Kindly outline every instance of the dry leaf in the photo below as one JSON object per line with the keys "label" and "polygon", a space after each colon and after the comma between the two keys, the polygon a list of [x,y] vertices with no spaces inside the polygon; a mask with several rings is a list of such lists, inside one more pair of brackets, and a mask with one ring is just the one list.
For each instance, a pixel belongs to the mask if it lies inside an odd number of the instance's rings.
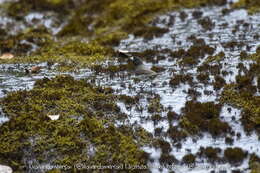
{"label": "dry leaf", "polygon": [[14,58],[14,55],[10,53],[5,53],[1,55],[0,58],[1,59],[10,59]]}

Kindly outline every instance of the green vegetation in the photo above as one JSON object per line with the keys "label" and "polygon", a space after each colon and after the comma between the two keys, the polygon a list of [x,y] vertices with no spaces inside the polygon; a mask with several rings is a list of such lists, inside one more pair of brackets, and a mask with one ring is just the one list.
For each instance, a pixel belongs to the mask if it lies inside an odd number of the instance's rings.
{"label": "green vegetation", "polygon": [[183,163],[184,163],[188,165],[194,165],[195,164],[196,156],[195,156],[192,154],[189,154],[185,155],[182,159]]}
{"label": "green vegetation", "polygon": [[208,132],[214,137],[215,137],[226,134],[230,131],[230,129],[229,125],[225,122],[220,121],[219,116],[221,108],[221,104],[215,104],[212,102],[208,102],[202,103],[192,100],[187,102],[186,102],[185,106],[182,110],[183,114],[183,116],[180,121],[180,125],[188,134],[193,135],[200,134],[200,132]]}
{"label": "green vegetation", "polygon": [[257,155],[253,154],[251,154],[250,157],[249,162],[249,166],[251,170],[251,173],[259,173],[260,171],[260,159]]}
{"label": "green vegetation", "polygon": [[217,55],[213,56],[208,56],[204,63],[208,64],[209,63],[216,62],[217,63],[224,59],[225,57],[225,53],[223,52],[218,53]]}
{"label": "green vegetation", "polygon": [[181,83],[185,83],[185,84],[187,83],[191,85],[193,82],[193,77],[189,74],[176,74],[178,75],[174,75],[174,76],[169,82],[170,86],[175,87],[181,84]]}
{"label": "green vegetation", "polygon": [[242,113],[242,124],[243,124],[246,131],[251,131],[258,128],[255,128],[256,126],[260,124],[260,118],[259,120],[260,114],[260,97],[258,96],[253,96],[248,93],[245,92],[241,93],[235,89],[236,85],[227,85],[224,89],[223,93],[222,94],[221,100],[223,103],[227,103],[237,107],[242,108],[243,112]]}
{"label": "green vegetation", "polygon": [[240,0],[232,6],[235,8],[244,8],[248,9],[249,13],[255,13],[260,11],[260,1],[258,0]]}
{"label": "green vegetation", "polygon": [[151,113],[161,113],[163,110],[164,109],[162,104],[160,102],[160,98],[156,98],[158,97],[151,99],[151,100],[148,106],[148,112]]}
{"label": "green vegetation", "polygon": [[227,148],[224,152],[224,156],[227,160],[229,162],[232,164],[241,164],[244,159],[247,155],[246,151],[245,153],[241,148],[237,148],[238,147],[234,148]]}
{"label": "green vegetation", "polygon": [[220,160],[219,154],[221,153],[221,149],[220,148],[206,147],[207,148],[201,147],[199,153],[198,153],[200,157],[204,157],[208,159],[209,162],[213,163]]}
{"label": "green vegetation", "polygon": [[231,84],[224,87],[224,91],[223,91],[221,99],[222,103],[226,103],[242,109],[242,118],[241,120],[245,130],[249,132],[256,129],[259,135],[260,133],[259,128],[255,128],[260,125],[260,96],[256,95],[255,94],[257,90],[258,87],[259,90],[260,83],[258,82],[256,87],[253,83],[253,79],[256,78],[259,82],[260,66],[260,60],[259,56],[260,54],[259,49],[258,47],[258,51],[254,54],[243,57],[246,59],[250,59],[256,62],[250,66],[249,70],[245,70],[245,75],[241,76],[242,75],[238,75],[236,78],[236,83]]}
{"label": "green vegetation", "polygon": [[[75,80],[69,76],[58,76],[51,80],[46,78],[36,82],[34,88],[29,91],[19,91],[10,93],[5,97],[1,101],[4,113],[11,119],[0,127],[1,134],[0,135],[0,162],[5,163],[10,166],[16,171],[22,172],[28,169],[28,161],[34,159],[41,164],[56,164],[73,166],[76,162],[109,165],[124,163],[129,164],[145,164],[147,160],[147,154],[139,148],[147,142],[149,137],[147,132],[139,128],[133,131],[133,127],[122,126],[120,127],[115,127],[114,122],[121,114],[118,108],[112,98],[115,98],[111,92],[107,93],[108,89],[97,87],[93,87],[84,80]],[[60,115],[59,119],[55,121],[49,119],[48,115]]]}
{"label": "green vegetation", "polygon": [[[43,28],[39,31],[23,31],[14,36],[8,36],[4,39],[0,40],[1,52],[11,52],[16,55],[16,59],[1,61],[5,63],[15,62],[20,63],[34,62],[34,63],[50,61],[57,62],[61,65],[61,70],[70,70],[93,65],[93,62],[101,61],[105,59],[113,56],[112,46],[118,44],[121,39],[126,38],[129,33],[149,39],[159,36],[167,31],[166,29],[153,26],[149,24],[158,14],[164,13],[170,10],[175,10],[181,7],[189,8],[208,5],[222,5],[226,3],[226,0],[200,0],[196,1],[190,0],[177,1],[165,0],[161,1],[151,0],[142,0],[138,1],[132,0],[127,1],[119,0],[109,0],[93,1],[89,0],[83,1],[64,0],[66,1],[56,0],[41,0],[37,1],[29,0],[18,0],[20,1],[8,2],[1,6],[6,8],[7,14],[19,20],[24,20],[24,16],[32,12],[46,12],[51,11],[59,16],[60,20],[58,24],[68,20],[67,25],[63,27],[61,31],[55,36]],[[31,55],[31,45],[20,41],[26,40],[40,47],[41,48]],[[82,42],[82,37],[89,41]],[[91,53],[84,51],[91,49]],[[102,51],[107,49],[110,51]]]}

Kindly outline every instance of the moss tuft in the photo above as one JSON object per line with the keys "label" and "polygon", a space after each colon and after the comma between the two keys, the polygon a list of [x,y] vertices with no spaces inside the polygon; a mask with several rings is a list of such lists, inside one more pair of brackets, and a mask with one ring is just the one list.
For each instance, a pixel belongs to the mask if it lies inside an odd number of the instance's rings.
{"label": "moss tuft", "polygon": [[[26,168],[25,173],[29,171],[28,163],[33,159],[40,164],[51,164],[68,165],[72,166],[76,162],[107,165],[105,164],[130,164],[135,165],[140,163],[145,164],[148,158],[146,153],[139,148],[149,141],[145,131],[141,133],[141,129],[134,131],[132,127],[125,131],[122,130],[124,126],[120,127],[116,127],[114,123],[121,114],[115,103],[116,98],[111,92],[107,92],[107,88],[93,87],[84,80],[75,80],[70,76],[59,76],[52,79],[45,78],[41,80],[36,81],[34,88],[29,91],[18,91],[10,93],[0,101],[4,112],[10,119],[0,127],[1,132],[0,137],[0,161],[3,161],[12,167],[15,171],[24,172],[22,167]],[[49,119],[47,115],[56,115],[59,114],[60,118],[55,121]]]}
{"label": "moss tuft", "polygon": [[224,157],[232,164],[241,164],[245,157],[246,157],[247,153],[245,152],[240,148],[227,148],[224,152]]}

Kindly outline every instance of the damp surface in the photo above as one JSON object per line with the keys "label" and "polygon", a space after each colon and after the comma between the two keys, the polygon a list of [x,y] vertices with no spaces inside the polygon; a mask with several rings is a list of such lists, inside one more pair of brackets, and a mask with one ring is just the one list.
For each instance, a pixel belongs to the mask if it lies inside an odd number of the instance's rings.
{"label": "damp surface", "polygon": [[[117,95],[137,96],[140,98],[138,102],[130,106],[122,102],[117,103],[123,113],[128,115],[128,123],[133,124],[139,124],[149,132],[155,136],[169,142],[172,150],[168,153],[180,161],[187,154],[195,154],[199,151],[200,147],[213,147],[223,149],[219,156],[223,156],[223,151],[229,147],[239,147],[250,154],[254,153],[260,156],[260,143],[259,138],[255,132],[248,134],[244,131],[240,121],[241,110],[229,105],[223,105],[221,109],[219,117],[221,121],[227,122],[235,134],[240,134],[239,138],[233,137],[233,144],[226,144],[224,136],[214,138],[211,134],[205,132],[200,136],[188,137],[181,141],[181,148],[177,148],[173,142],[166,133],[170,126],[174,125],[178,126],[180,120],[176,120],[169,122],[167,119],[167,112],[172,111],[176,112],[180,118],[182,115],[182,109],[187,101],[192,100],[192,98],[188,93],[189,89],[193,89],[201,94],[195,98],[200,102],[211,102],[218,103],[223,89],[215,90],[213,86],[214,79],[214,75],[209,75],[210,80],[209,84],[203,84],[197,80],[198,74],[198,66],[202,65],[207,59],[208,55],[204,56],[200,58],[198,64],[193,66],[182,66],[178,57],[173,59],[164,50],[176,51],[182,49],[186,50],[195,44],[189,38],[192,36],[198,39],[203,39],[207,45],[215,49],[214,56],[223,51],[226,57],[217,62],[211,62],[212,65],[217,64],[221,66],[220,71],[232,72],[225,76],[222,76],[227,84],[235,81],[236,77],[239,73],[238,64],[241,63],[246,67],[255,62],[248,60],[240,60],[240,54],[243,50],[249,53],[255,53],[257,47],[260,43],[256,36],[260,31],[260,14],[248,15],[245,10],[231,10],[227,14],[223,14],[223,9],[228,7],[206,7],[198,9],[188,9],[181,12],[172,12],[157,18],[151,25],[169,29],[169,31],[159,37],[155,37],[151,39],[146,39],[129,35],[128,39],[121,41],[120,45],[113,49],[124,49],[133,52],[143,52],[147,50],[152,50],[156,52],[155,56],[151,55],[145,59],[159,59],[159,56],[164,56],[164,60],[159,60],[155,62],[145,61],[146,66],[151,67],[155,65],[159,67],[163,67],[165,70],[152,77],[150,76],[137,76],[129,74],[129,72],[120,72],[111,77],[111,75],[102,73],[96,74],[92,71],[88,69],[83,69],[76,73],[68,73],[78,79],[85,78],[90,81],[94,81],[94,85],[108,86],[114,89]],[[24,89],[32,89],[35,80],[47,77],[53,77],[59,74],[66,74],[55,72],[55,66],[51,69],[46,70],[47,64],[37,64],[43,68],[40,73],[31,75],[25,74],[25,70],[35,64],[18,65],[10,64],[0,65],[0,97],[4,97],[9,92]],[[151,165],[156,165],[151,168],[152,172],[157,172],[160,170],[167,172],[174,170],[176,173],[187,172],[201,173],[213,170],[225,170],[229,172],[236,169],[239,169],[244,172],[249,172],[248,167],[248,159],[247,157],[241,165],[235,166],[228,163],[221,163],[217,166],[209,163],[202,158],[195,159],[198,163],[195,168],[190,168],[179,164],[169,167],[160,165],[159,160],[161,154],[161,150],[151,145],[143,148],[146,151],[151,154]],[[44,15],[39,13],[27,15],[26,20],[29,25],[33,19],[36,21],[41,20],[43,25],[52,28],[52,32],[56,33],[60,29],[57,27],[51,27],[54,21],[49,19],[42,20]],[[187,74],[192,75],[195,85],[192,86],[188,83],[182,83],[173,88],[169,83],[173,76]],[[162,118],[158,121],[151,120],[154,113],[149,112],[149,105],[152,99],[159,97],[159,103],[163,106],[157,114]],[[209,18],[213,25],[210,29],[204,28],[198,21],[205,18]],[[115,65],[119,64],[119,57],[113,61],[109,61],[103,64],[104,66]],[[190,15],[195,11],[201,11],[202,15],[199,20]],[[244,43],[242,46],[226,47],[229,42]],[[0,124],[8,120],[0,109]],[[11,22],[9,18],[3,18],[2,25],[5,25]],[[155,129],[161,128],[161,135],[157,136],[155,134]],[[180,17],[183,12],[188,15],[184,20]],[[205,95],[205,90],[211,93]]]}

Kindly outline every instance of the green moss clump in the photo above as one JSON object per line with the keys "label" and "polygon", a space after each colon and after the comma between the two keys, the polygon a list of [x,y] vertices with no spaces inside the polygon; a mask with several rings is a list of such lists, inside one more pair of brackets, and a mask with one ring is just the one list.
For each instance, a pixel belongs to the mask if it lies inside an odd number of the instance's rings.
{"label": "green moss clump", "polygon": [[155,97],[157,98],[152,99],[149,104],[148,107],[148,112],[151,113],[161,113],[162,112],[164,108],[162,104],[160,102],[160,98]]}
{"label": "green moss clump", "polygon": [[174,76],[169,82],[170,86],[175,87],[181,84],[182,83],[187,83],[191,85],[193,81],[193,77],[189,74],[176,74],[178,75],[174,75]]}
{"label": "green moss clump", "polygon": [[202,27],[202,28],[206,30],[210,30],[214,29],[215,25],[214,21],[213,23],[212,21],[208,16],[203,18],[198,20],[198,22]]}
{"label": "green moss clump", "polygon": [[[245,74],[246,75],[240,75],[236,76],[236,83],[231,84],[224,87],[224,91],[222,92],[221,101],[222,103],[226,103],[242,109],[241,118],[242,125],[244,126],[245,131],[250,132],[254,130],[259,134],[260,134],[260,129],[258,128],[260,124],[260,96],[256,95],[256,91],[260,88],[260,75],[259,77],[260,71],[260,49],[258,48],[255,54],[249,54],[243,58],[246,59],[252,60],[256,63],[251,64],[249,70],[245,68],[242,64],[238,66],[242,69]],[[257,81],[257,85],[255,85],[253,81],[255,78]]]}
{"label": "green moss clump", "polygon": [[[122,130],[124,126],[120,127],[115,127],[114,123],[121,114],[117,107],[115,102],[116,98],[111,92],[107,92],[107,88],[93,87],[84,80],[75,80],[69,76],[59,76],[52,79],[45,78],[41,80],[36,81],[34,88],[29,91],[18,91],[10,93],[0,101],[4,112],[10,119],[0,127],[1,134],[0,135],[0,162],[5,163],[12,167],[15,171],[22,172],[28,172],[30,160],[34,160],[40,164],[55,164],[72,166],[77,162],[85,164],[101,164],[105,165],[110,164],[145,164],[148,158],[146,153],[139,148],[149,141],[145,131],[140,130],[133,131],[133,126],[126,131]],[[48,115],[60,115],[59,119],[55,121],[49,119]],[[139,141],[140,143],[134,142]]]}
{"label": "green moss clump", "polygon": [[260,172],[260,159],[257,155],[253,154],[250,155],[249,164],[249,168],[251,169],[251,173],[256,173]]}
{"label": "green moss clump", "polygon": [[260,2],[257,0],[240,0],[232,6],[235,8],[246,8],[249,12],[250,13],[252,14],[260,11]]}
{"label": "green moss clump", "polygon": [[[187,117],[182,117],[180,120],[180,127],[184,129],[185,130],[185,134],[194,135],[199,133],[199,127],[197,125],[193,124],[191,124],[193,123],[186,118]],[[185,135],[182,137],[186,137]]]}
{"label": "green moss clump", "polygon": [[173,111],[169,111],[167,114],[167,118],[169,122],[171,122],[176,119],[178,119],[179,115],[175,112]]}
{"label": "green moss clump", "polygon": [[9,15],[17,18],[21,18],[26,15],[33,11],[53,11],[61,13],[68,13],[68,10],[74,7],[74,4],[72,0],[36,0],[38,1],[30,0],[20,0],[8,4],[8,8],[7,10]]}
{"label": "green moss clump", "polygon": [[247,155],[246,151],[245,153],[241,148],[227,148],[224,152],[224,156],[227,160],[228,161],[232,164],[241,164],[244,159]]}
{"label": "green moss clump", "polygon": [[170,143],[161,139],[159,139],[155,141],[153,145],[157,148],[160,148],[162,152],[163,153],[167,154],[171,152],[171,147]]}
{"label": "green moss clump", "polygon": [[[212,55],[215,51],[215,49],[205,44],[206,43],[202,41],[198,41],[196,38],[190,37],[192,38],[188,38],[194,42],[194,45],[192,46],[186,51],[182,49],[179,50],[171,53],[171,56],[176,58],[180,58],[182,60],[178,62],[182,65],[192,66],[196,65],[199,61],[200,58],[202,58],[207,55]],[[196,42],[201,42],[198,44],[196,44]]]}
{"label": "green moss clump", "polygon": [[188,154],[186,155],[182,158],[182,162],[188,165],[195,165],[196,156],[195,156],[192,154]]}
{"label": "green moss clump", "polygon": [[188,136],[188,132],[185,131],[180,129],[176,126],[170,126],[168,130],[167,129],[167,134],[171,139],[172,140],[174,141],[172,142],[178,142],[184,139]]}
{"label": "green moss clump", "polygon": [[[68,71],[66,70],[76,69],[94,64],[112,56],[113,52],[106,52],[100,53],[98,50],[95,54],[87,55],[82,55],[82,47],[77,46],[89,47],[95,51],[100,48],[105,49],[107,48],[112,51],[111,47],[118,44],[122,39],[127,37],[131,33],[149,39],[160,36],[169,30],[163,28],[159,28],[150,24],[154,17],[170,10],[175,10],[184,7],[190,8],[195,7],[209,5],[223,5],[227,0],[215,1],[217,0],[200,0],[196,1],[190,0],[177,1],[163,0],[159,2],[155,0],[139,0],[141,1],[130,0],[126,2],[123,0],[101,0],[97,2],[88,0],[84,1],[64,0],[41,0],[37,1],[29,0],[20,0],[7,3],[7,11],[9,15],[17,18],[23,20],[25,16],[31,12],[42,12],[51,11],[63,19],[68,20],[67,25],[63,27],[57,35],[50,34],[46,32],[42,33],[50,36],[51,41],[44,41],[35,45],[41,48],[35,54],[31,54],[32,48],[30,44],[24,44],[20,45],[19,39],[11,38],[4,41],[0,41],[1,48],[8,52],[10,51],[16,55],[26,55],[25,57],[15,58],[11,61],[2,61],[5,62],[30,62],[34,63],[47,61],[58,62],[62,66],[59,70]],[[73,50],[63,46],[68,43],[68,40],[72,40],[77,36],[76,45],[73,42]],[[83,36],[88,42],[83,44],[81,40]],[[188,64],[193,64],[196,62],[187,61]],[[29,33],[22,33],[26,37]],[[19,46],[19,50],[15,49]],[[61,23],[65,21],[58,21]]]}
{"label": "green moss clump", "polygon": [[[32,44],[34,44],[40,47],[42,47],[51,43],[52,43],[52,39],[50,33],[45,29],[47,28],[41,27],[43,28],[33,29],[29,29],[25,31],[14,36],[12,35],[5,38],[1,38],[0,41],[0,51],[3,52],[14,52],[16,56],[17,55],[23,55],[32,50]],[[30,44],[27,43],[32,43]]]}
{"label": "green moss clump", "polygon": [[125,103],[126,104],[130,105],[135,104],[139,102],[139,97],[138,96],[134,97],[129,96],[125,95],[121,95],[120,94],[119,99]]}
{"label": "green moss clump", "polygon": [[208,84],[210,79],[209,77],[209,73],[207,72],[205,73],[199,73],[197,76],[198,81],[204,83],[204,84]]}
{"label": "green moss clump", "polygon": [[201,147],[199,152],[199,156],[202,157],[203,157],[207,158],[209,162],[213,163],[220,160],[220,157],[218,155],[220,154],[221,150],[220,148],[206,147],[207,148]]}
{"label": "green moss clump", "polygon": [[224,52],[220,52],[220,53],[214,56],[208,56],[208,57],[205,61],[204,63],[208,63],[206,64],[214,62],[219,62],[224,59],[225,55],[225,53]]}
{"label": "green moss clump", "polygon": [[255,96],[251,94],[248,92],[241,92],[237,89],[237,85],[233,84],[234,85],[226,85],[223,92],[222,91],[221,102],[224,103],[230,104],[237,107],[238,107],[242,109],[242,118],[241,120],[244,127],[247,132],[249,132],[253,130],[257,130],[257,128],[256,128],[260,123],[260,108],[260,98],[259,96]]}
{"label": "green moss clump", "polygon": [[225,86],[226,82],[224,78],[219,75],[216,75],[215,78],[215,83],[214,81],[213,86],[215,90],[219,90]]}
{"label": "green moss clump", "polygon": [[162,153],[159,160],[160,164],[165,165],[172,165],[173,163],[177,163],[178,161],[176,158],[168,153]]}
{"label": "green moss clump", "polygon": [[206,131],[210,133],[211,135],[215,137],[217,136],[224,135],[230,131],[230,128],[228,124],[219,120],[219,116],[221,108],[221,104],[215,104],[211,102],[202,103],[191,100],[193,101],[188,101],[185,106],[182,110],[183,114],[183,116],[180,122],[181,127],[185,129],[190,135],[194,135],[198,134],[202,131]]}

